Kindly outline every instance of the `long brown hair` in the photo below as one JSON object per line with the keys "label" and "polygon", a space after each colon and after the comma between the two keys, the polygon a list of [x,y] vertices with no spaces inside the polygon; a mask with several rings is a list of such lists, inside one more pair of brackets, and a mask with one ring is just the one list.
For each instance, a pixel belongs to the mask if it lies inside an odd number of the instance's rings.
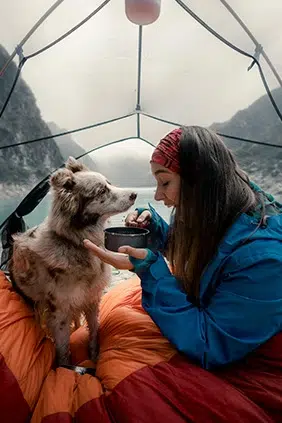
{"label": "long brown hair", "polygon": [[169,238],[167,255],[172,267],[174,274],[180,281],[192,302],[199,304],[200,279],[206,267],[214,255],[220,242],[228,229],[239,215],[254,209],[257,204],[258,199],[250,187],[247,175],[240,169],[231,152],[219,137],[210,130],[196,126],[182,127],[179,155],[181,181],[179,203],[175,211],[174,221]]}

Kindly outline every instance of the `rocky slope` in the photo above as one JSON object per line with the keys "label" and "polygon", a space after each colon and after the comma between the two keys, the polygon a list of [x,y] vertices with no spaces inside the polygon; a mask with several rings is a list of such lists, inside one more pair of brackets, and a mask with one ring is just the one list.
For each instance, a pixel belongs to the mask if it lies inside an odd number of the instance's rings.
{"label": "rocky slope", "polygon": [[[53,139],[49,139],[41,142],[9,148],[0,151],[0,200],[20,194],[21,196],[53,170],[62,164],[63,159],[59,149]],[[28,140],[51,135],[49,128],[42,118],[40,111],[36,103],[36,99],[31,90],[22,78],[20,77],[6,109],[0,120],[0,146],[8,145]],[[0,111],[5,101],[14,80],[17,69],[16,63],[12,62],[0,80]],[[7,52],[0,44],[0,69],[9,57]]]}
{"label": "rocky slope", "polygon": [[[83,148],[75,142],[70,133],[69,135],[65,135],[58,137],[53,137],[59,149],[64,161],[66,161],[69,156],[78,157],[86,152],[84,148]],[[47,122],[48,126],[53,136],[54,135],[65,132],[66,130],[59,127],[56,123],[52,122]],[[95,164],[93,160],[87,155],[80,160],[91,170],[95,171]]]}
{"label": "rocky slope", "polygon": [[[267,95],[264,95],[247,108],[236,113],[229,121],[222,123],[214,123],[211,129],[230,135],[248,138],[264,142],[277,144],[282,146],[282,123],[271,104]],[[238,160],[243,169],[247,171],[252,179],[259,184],[266,190],[272,193],[282,200],[282,180],[281,176],[282,160],[282,148],[276,148],[263,146],[225,139],[225,141],[235,153]],[[282,87],[272,91],[273,96],[281,112],[282,110]]]}

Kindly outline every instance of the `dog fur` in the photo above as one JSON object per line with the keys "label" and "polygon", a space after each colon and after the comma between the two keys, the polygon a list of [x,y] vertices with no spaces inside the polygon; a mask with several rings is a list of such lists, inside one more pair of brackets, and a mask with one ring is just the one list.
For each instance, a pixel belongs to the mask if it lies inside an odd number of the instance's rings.
{"label": "dog fur", "polygon": [[72,321],[78,319],[84,313],[89,329],[89,346],[90,356],[93,361],[97,358],[97,352],[98,308],[103,291],[109,283],[111,274],[110,267],[101,261],[83,246],[83,240],[87,238],[100,247],[104,245],[104,226],[107,219],[113,215],[127,211],[134,203],[137,195],[130,190],[114,187],[101,174],[90,171],[81,163],[70,157],[66,163],[65,168],[57,170],[50,178],[51,189],[53,196],[50,214],[42,224],[23,233],[14,236],[13,252],[9,267],[11,279],[17,291],[21,293],[25,299],[30,300],[46,311],[46,324],[55,342],[57,365],[69,364],[70,355],[69,348],[70,328]]}

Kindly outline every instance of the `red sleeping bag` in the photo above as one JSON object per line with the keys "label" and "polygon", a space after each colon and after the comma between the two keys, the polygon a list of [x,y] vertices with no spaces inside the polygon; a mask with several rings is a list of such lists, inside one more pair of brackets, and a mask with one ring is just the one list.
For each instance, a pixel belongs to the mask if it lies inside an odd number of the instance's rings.
{"label": "red sleeping bag", "polygon": [[[200,423],[239,423],[265,423],[282,422],[282,333],[276,336],[241,362],[212,373],[202,369],[177,353],[142,309],[140,281],[135,277],[118,285],[103,297],[100,313],[100,355],[96,370],[96,377],[89,375],[80,375],[73,371],[62,368],[53,369],[54,346],[38,326],[30,309],[12,289],[4,274],[0,272],[0,357],[1,361],[0,394],[0,423],[75,423],[146,423],[150,422],[167,423],[195,422]],[[87,329],[82,327],[72,334],[72,362],[93,367],[87,356]]]}

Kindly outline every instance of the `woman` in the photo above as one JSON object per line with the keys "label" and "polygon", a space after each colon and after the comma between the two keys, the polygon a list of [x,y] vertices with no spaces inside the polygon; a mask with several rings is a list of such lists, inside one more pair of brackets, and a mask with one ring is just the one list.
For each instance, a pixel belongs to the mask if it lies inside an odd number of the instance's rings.
{"label": "woman", "polygon": [[[176,129],[163,138],[153,153],[151,163],[152,172],[157,181],[156,200],[163,201],[166,206],[176,208],[170,228],[153,208],[139,209],[127,218],[127,225],[142,226],[148,221],[152,236],[152,244],[149,249],[135,249],[127,246],[119,248],[120,254],[101,249],[85,240],[85,246],[104,261],[118,268],[136,271],[141,280],[143,306],[162,332],[178,350],[199,363],[202,367],[209,369],[239,360],[282,330],[282,206],[248,179],[247,175],[240,169],[232,154],[218,136],[207,129],[192,126]],[[164,254],[170,263],[168,268]]]}

